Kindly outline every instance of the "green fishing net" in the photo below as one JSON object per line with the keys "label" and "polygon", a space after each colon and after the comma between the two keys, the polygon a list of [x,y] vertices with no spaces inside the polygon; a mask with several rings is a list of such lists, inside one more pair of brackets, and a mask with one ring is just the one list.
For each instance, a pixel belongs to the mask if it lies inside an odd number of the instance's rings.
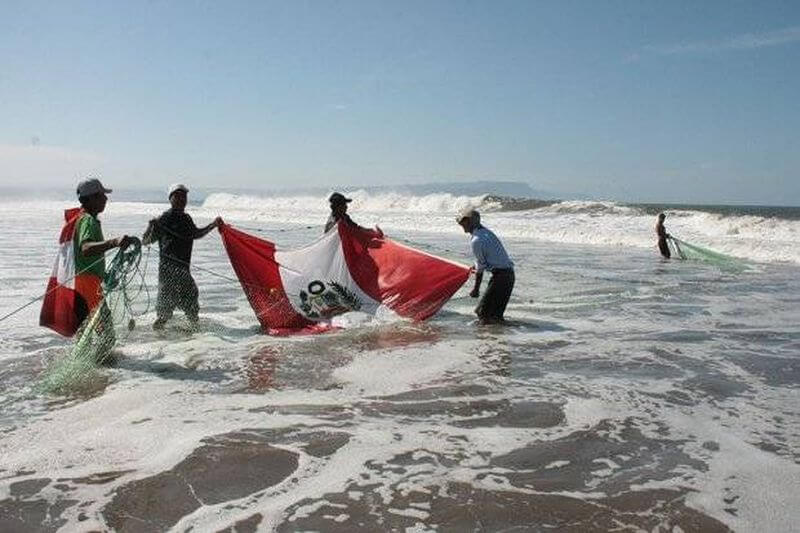
{"label": "green fishing net", "polygon": [[701,261],[723,267],[729,267],[738,268],[743,267],[743,263],[739,260],[733,257],[678,239],[674,237],[670,237],[671,244],[676,256],[682,259],[694,260]]}
{"label": "green fishing net", "polygon": [[[118,250],[107,269],[102,283],[103,297],[101,302],[84,322],[75,337],[76,340],[65,356],[54,359],[48,366],[38,387],[42,392],[65,394],[78,394],[88,391],[97,386],[98,381],[103,381],[98,367],[114,363],[113,350],[119,335],[126,336],[135,326],[135,317],[144,313],[135,313],[132,304],[142,292],[146,292],[145,273],[140,267],[142,257],[141,242],[134,237],[126,250]],[[147,299],[149,307],[149,294]]]}

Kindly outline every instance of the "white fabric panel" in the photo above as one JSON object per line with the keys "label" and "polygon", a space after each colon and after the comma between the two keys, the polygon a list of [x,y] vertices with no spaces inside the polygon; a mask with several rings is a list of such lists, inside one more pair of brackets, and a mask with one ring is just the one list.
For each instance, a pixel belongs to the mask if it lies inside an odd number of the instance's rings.
{"label": "white fabric panel", "polygon": [[284,290],[289,300],[298,313],[307,316],[301,308],[300,292],[304,291],[309,294],[309,284],[317,280],[327,284],[331,281],[335,281],[353,293],[362,303],[361,311],[371,314],[375,313],[380,302],[373,299],[361,290],[352,278],[346,263],[338,231],[332,230],[317,241],[302,249],[282,252],[276,250],[275,259],[278,264]]}
{"label": "white fabric panel", "polygon": [[75,285],[74,281],[75,273],[75,262],[73,240],[61,243],[56,259],[52,275],[57,281],[59,285],[74,289]]}

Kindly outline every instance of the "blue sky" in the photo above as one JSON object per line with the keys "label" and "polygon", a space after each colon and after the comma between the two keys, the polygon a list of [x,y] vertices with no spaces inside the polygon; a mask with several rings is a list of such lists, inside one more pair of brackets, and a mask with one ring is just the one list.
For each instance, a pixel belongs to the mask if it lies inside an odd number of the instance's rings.
{"label": "blue sky", "polygon": [[313,2],[45,2],[0,0],[0,185],[71,186],[83,175],[92,172],[116,187],[160,186],[179,178],[198,186],[274,187],[389,184],[493,179],[526,181],[536,188],[618,200],[800,204],[800,2],[683,1]]}

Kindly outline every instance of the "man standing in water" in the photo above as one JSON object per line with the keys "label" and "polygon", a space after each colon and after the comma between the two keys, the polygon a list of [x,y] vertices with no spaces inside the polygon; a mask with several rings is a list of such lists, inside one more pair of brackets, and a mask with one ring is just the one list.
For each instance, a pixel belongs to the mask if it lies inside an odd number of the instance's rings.
{"label": "man standing in water", "polygon": [[331,213],[325,225],[324,233],[330,231],[341,220],[352,226],[357,228],[365,232],[371,233],[375,238],[382,238],[384,235],[381,229],[377,227],[373,230],[362,227],[354,222],[347,213],[348,204],[353,200],[345,197],[342,193],[337,192],[333,192],[329,198]]}
{"label": "man standing in water", "polygon": [[199,309],[197,286],[190,272],[190,266],[193,241],[203,237],[224,222],[219,216],[210,224],[202,228],[197,227],[190,216],[185,212],[188,196],[188,187],[179,183],[171,186],[167,192],[171,207],[158,218],[151,220],[143,237],[144,244],[150,244],[158,240],[160,252],[158,293],[156,308],[157,318],[153,325],[154,330],[162,329],[177,307],[183,311],[190,322],[197,324]]}
{"label": "man standing in water", "polygon": [[99,363],[114,362],[107,356],[116,341],[110,311],[103,301],[103,290],[102,286],[106,273],[104,255],[106,251],[115,248],[125,249],[135,239],[128,236],[105,240],[98,215],[104,211],[108,200],[107,194],[113,191],[104,187],[98,178],[82,180],[77,187],[77,195],[83,210],[75,225],[74,236],[75,271],[74,288],[86,300],[89,316],[99,305],[96,330],[100,345],[95,357]]}
{"label": "man standing in water", "polygon": [[668,244],[667,239],[671,237],[666,231],[664,225],[665,215],[663,212],[658,215],[657,223],[655,229],[658,239],[658,247],[660,252],[663,257],[668,259],[672,256]]}
{"label": "man standing in water", "polygon": [[483,272],[487,270],[492,273],[487,289],[475,310],[481,324],[491,324],[505,322],[503,316],[515,283],[514,266],[502,244],[494,233],[481,225],[479,211],[469,208],[462,211],[456,219],[465,232],[471,234],[471,248],[476,260],[475,265],[475,286],[470,293],[470,297],[477,298],[480,294],[480,286],[482,282]]}

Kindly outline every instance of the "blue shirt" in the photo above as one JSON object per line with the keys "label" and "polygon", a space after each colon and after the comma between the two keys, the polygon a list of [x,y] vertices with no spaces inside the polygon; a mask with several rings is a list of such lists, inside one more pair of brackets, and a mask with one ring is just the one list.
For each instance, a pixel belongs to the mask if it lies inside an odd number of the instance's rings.
{"label": "blue shirt", "polygon": [[472,232],[471,247],[476,260],[475,267],[477,272],[482,272],[485,270],[492,272],[497,269],[509,269],[513,268],[513,264],[502,244],[495,234],[487,228],[481,226]]}

